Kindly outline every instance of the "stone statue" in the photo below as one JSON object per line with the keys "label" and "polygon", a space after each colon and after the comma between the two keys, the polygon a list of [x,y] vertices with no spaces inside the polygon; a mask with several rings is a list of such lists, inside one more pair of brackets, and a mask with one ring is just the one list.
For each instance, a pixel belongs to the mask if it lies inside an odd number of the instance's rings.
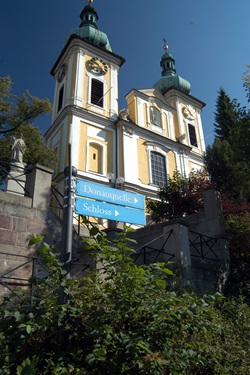
{"label": "stone statue", "polygon": [[13,143],[12,144],[11,161],[21,163],[23,163],[23,155],[25,151],[26,145],[25,147],[25,143],[22,138],[19,138],[13,137],[12,140]]}

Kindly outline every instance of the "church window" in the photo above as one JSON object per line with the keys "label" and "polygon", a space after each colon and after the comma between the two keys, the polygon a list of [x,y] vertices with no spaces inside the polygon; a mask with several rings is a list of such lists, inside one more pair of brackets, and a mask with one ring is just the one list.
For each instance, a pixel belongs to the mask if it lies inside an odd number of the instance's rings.
{"label": "church window", "polygon": [[103,82],[99,80],[95,79],[92,79],[91,92],[91,103],[100,107],[103,107]]}
{"label": "church window", "polygon": [[190,143],[193,146],[198,147],[197,142],[196,131],[195,126],[191,125],[193,124],[188,124],[189,135]]}
{"label": "church window", "polygon": [[152,183],[161,187],[165,186],[167,182],[166,163],[166,159],[164,155],[160,153],[153,151],[152,150],[150,154],[151,162],[151,171]]}
{"label": "church window", "polygon": [[90,142],[89,145],[89,151],[88,166],[88,170],[99,174],[103,174],[103,149],[102,145],[92,142]]}
{"label": "church window", "polygon": [[150,107],[150,122],[155,125],[161,127],[161,114],[159,110],[155,107]]}
{"label": "church window", "polygon": [[59,112],[62,107],[63,102],[64,90],[64,85],[60,88],[59,93],[58,103],[58,107],[57,111]]}

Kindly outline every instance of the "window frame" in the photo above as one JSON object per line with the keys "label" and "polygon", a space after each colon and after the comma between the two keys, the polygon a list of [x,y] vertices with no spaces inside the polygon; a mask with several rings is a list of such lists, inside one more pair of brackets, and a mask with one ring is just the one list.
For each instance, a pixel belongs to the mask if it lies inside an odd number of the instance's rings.
{"label": "window frame", "polygon": [[[151,184],[161,187],[166,186],[167,182],[167,154],[162,152],[159,150],[151,149],[149,153],[149,157],[150,173],[150,180]],[[153,170],[153,166],[152,162],[153,160],[152,155],[157,155],[161,157],[162,159],[160,160],[164,160],[164,181],[162,181],[162,184],[157,183],[157,182],[155,179],[155,173]]]}
{"label": "window frame", "polygon": [[[187,125],[189,140],[189,144],[193,147],[199,148],[198,147],[198,143],[197,130],[196,126],[192,123],[188,122]],[[190,132],[190,129],[192,129],[192,131]],[[194,139],[195,137],[195,141],[194,143]],[[193,131],[193,134],[190,134],[192,133]]]}

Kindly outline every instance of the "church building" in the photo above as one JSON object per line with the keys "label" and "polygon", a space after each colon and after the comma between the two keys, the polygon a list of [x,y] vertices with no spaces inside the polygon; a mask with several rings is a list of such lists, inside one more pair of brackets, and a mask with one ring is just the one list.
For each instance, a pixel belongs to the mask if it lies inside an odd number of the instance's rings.
{"label": "church building", "polygon": [[51,72],[55,80],[54,106],[51,126],[44,136],[48,146],[57,152],[59,159],[54,169],[54,181],[58,190],[63,194],[64,186],[64,169],[69,164],[68,144],[71,144],[71,163],[77,170],[77,177],[92,182],[114,186],[121,185],[124,190],[141,194],[148,198],[155,198],[159,188],[167,183],[167,177],[177,170],[183,175],[188,176],[191,171],[201,169],[203,165],[203,155],[205,148],[201,117],[201,111],[205,104],[190,94],[191,86],[188,81],[176,74],[175,61],[166,44],[160,63],[162,69],[161,78],[149,89],[132,89],[126,96],[127,108],[118,109],[118,81],[120,69],[125,62],[124,58],[112,51],[108,36],[97,28],[98,14],[89,0],[80,15],[81,21],[80,26],[72,30]]}

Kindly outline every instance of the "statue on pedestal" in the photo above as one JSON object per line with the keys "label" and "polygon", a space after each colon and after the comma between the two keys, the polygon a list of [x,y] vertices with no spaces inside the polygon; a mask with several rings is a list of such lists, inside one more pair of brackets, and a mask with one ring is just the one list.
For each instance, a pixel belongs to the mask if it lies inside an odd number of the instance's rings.
{"label": "statue on pedestal", "polygon": [[23,155],[25,151],[25,147],[26,148],[24,140],[21,138],[16,138],[15,135],[12,139],[12,144],[11,161],[14,162],[23,163]]}

